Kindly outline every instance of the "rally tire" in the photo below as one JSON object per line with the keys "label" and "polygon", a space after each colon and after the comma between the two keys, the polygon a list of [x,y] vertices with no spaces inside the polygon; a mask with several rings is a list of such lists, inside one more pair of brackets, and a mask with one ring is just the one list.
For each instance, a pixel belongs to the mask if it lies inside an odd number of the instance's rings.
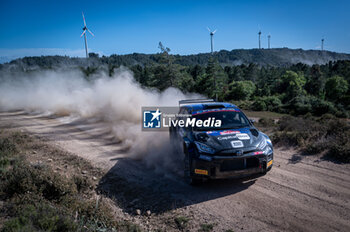
{"label": "rally tire", "polygon": [[189,184],[190,185],[195,186],[200,184],[201,182],[202,184],[202,179],[197,177],[193,177],[191,174],[192,164],[192,160],[190,156],[187,151],[183,151],[185,152],[184,163],[184,176],[185,182]]}

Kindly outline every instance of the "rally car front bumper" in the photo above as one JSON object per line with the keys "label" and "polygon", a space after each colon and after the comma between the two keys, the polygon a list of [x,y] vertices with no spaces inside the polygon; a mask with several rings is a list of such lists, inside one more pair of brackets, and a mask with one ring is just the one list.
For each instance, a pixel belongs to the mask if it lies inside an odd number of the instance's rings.
{"label": "rally car front bumper", "polygon": [[222,156],[218,155],[214,156],[205,156],[201,155],[197,158],[193,158],[191,168],[191,174],[193,177],[213,179],[219,179],[235,177],[241,177],[260,173],[264,173],[269,170],[270,170],[273,165],[273,153],[268,155],[264,154],[257,154],[252,153],[248,154],[239,156],[235,155],[227,156]]}

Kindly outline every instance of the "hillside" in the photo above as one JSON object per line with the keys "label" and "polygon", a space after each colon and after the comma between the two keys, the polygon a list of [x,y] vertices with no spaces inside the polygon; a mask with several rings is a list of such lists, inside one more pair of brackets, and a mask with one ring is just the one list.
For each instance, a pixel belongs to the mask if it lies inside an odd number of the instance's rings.
{"label": "hillside", "polygon": [[[313,50],[292,49],[286,48],[277,48],[275,49],[248,49],[250,50],[243,49],[239,49],[230,51],[222,50],[220,52],[216,52],[214,55],[218,60],[220,64],[225,65],[236,65],[254,63],[263,66],[269,65],[270,66],[285,67],[294,64],[298,63],[302,63],[310,65],[317,64],[324,64],[330,61],[343,60],[350,60],[350,54],[339,53],[327,51]],[[187,64],[193,62],[192,64],[205,64],[210,57],[209,53],[195,55],[185,56],[178,57],[179,63]]]}
{"label": "hillside", "polygon": [[[345,60],[350,60],[350,54],[332,52],[328,51],[281,48],[274,49],[238,49],[230,51],[224,50],[214,53],[214,56],[222,66],[231,66],[254,63],[260,66],[264,66],[287,67],[293,64],[302,63],[310,65],[315,64],[324,64],[330,61]],[[160,63],[161,57],[159,53],[155,54],[151,54],[133,53],[134,54],[104,56],[100,58],[96,56],[92,57],[89,62],[89,65],[95,65],[106,64],[116,66],[124,65],[127,66],[139,65],[143,66]],[[50,68],[56,66],[82,66],[86,63],[84,58],[71,58],[64,56],[44,56],[40,57],[28,57],[17,59],[2,65],[0,67],[8,67],[14,65],[14,64],[25,68],[32,68],[35,66]],[[201,54],[187,55],[170,55],[174,58],[174,62],[185,66],[200,65],[206,65],[211,55],[210,53],[199,53]]]}

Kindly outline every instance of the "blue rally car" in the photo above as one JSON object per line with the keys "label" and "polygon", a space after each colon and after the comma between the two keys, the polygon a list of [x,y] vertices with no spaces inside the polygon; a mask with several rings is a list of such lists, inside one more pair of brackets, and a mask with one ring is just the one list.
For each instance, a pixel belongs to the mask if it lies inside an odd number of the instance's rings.
{"label": "blue rally car", "polygon": [[252,174],[260,173],[264,174],[272,168],[273,162],[273,147],[271,141],[268,136],[254,127],[253,123],[237,106],[230,103],[218,102],[208,99],[198,99],[196,100],[183,100],[179,102],[180,109],[179,114],[191,121],[194,119],[204,121],[210,119],[221,120],[221,125],[214,127],[199,127],[195,125],[188,127],[170,127],[170,137],[172,144],[184,154],[184,172],[186,180],[191,184],[195,184],[200,182],[204,179],[215,179],[244,176]]}

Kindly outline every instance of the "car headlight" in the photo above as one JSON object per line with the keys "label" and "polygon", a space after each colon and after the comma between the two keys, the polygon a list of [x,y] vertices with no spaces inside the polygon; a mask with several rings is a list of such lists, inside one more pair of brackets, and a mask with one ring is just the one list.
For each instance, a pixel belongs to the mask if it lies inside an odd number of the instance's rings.
{"label": "car headlight", "polygon": [[271,141],[267,136],[266,141],[267,143],[271,145],[272,145],[272,142]]}
{"label": "car headlight", "polygon": [[266,139],[264,137],[260,143],[259,143],[257,147],[261,150],[264,150],[267,145]]}
{"label": "car headlight", "polygon": [[199,152],[207,153],[212,154],[216,153],[214,152],[216,151],[212,148],[202,143],[196,142],[195,143],[195,144]]}
{"label": "car headlight", "polygon": [[270,146],[266,146],[266,147],[263,152],[265,152],[263,153],[268,155],[272,153],[272,150]]}

